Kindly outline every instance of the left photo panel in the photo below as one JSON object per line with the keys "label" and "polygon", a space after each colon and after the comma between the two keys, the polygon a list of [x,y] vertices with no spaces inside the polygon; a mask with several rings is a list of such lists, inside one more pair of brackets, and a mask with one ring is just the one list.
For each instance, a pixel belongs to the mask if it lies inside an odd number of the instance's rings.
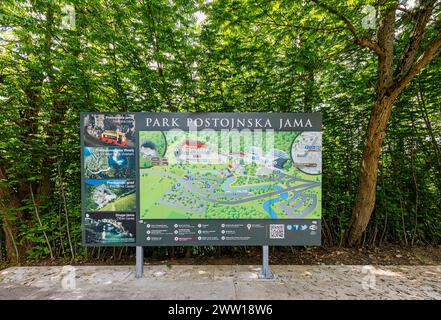
{"label": "left photo panel", "polygon": [[82,117],[82,148],[81,152],[82,162],[82,204],[83,232],[85,244],[96,245],[126,245],[136,242],[136,185],[137,181],[135,139],[135,115],[131,113],[84,113]]}

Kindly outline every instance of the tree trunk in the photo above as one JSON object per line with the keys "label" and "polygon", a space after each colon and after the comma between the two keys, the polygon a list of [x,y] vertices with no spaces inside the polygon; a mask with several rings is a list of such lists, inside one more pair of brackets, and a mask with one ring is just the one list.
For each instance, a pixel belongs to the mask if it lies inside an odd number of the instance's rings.
{"label": "tree trunk", "polygon": [[[10,187],[4,187],[0,188],[0,215],[2,218],[3,229],[5,236],[6,259],[9,261],[14,261],[18,263],[21,257],[25,255],[27,248],[26,243],[22,242],[18,237],[19,232],[18,227],[20,222],[23,221],[23,213],[20,208],[21,206],[21,201]],[[0,167],[0,180],[7,180],[4,168]]]}
{"label": "tree trunk", "polygon": [[386,96],[382,96],[377,99],[373,110],[370,119],[365,140],[365,145],[361,163],[359,178],[359,183],[356,197],[352,212],[352,216],[350,224],[348,242],[351,246],[359,244],[361,237],[367,226],[375,206],[377,178],[377,173],[379,158],[387,124],[389,118],[391,113],[393,102],[393,98]]}

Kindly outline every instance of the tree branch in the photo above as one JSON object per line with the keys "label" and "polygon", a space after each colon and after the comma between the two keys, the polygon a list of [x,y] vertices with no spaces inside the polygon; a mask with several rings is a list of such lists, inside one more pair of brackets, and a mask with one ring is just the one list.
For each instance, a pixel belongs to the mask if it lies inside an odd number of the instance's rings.
{"label": "tree branch", "polygon": [[296,25],[288,23],[289,24],[282,24],[274,22],[254,22],[247,20],[243,20],[240,22],[246,22],[244,23],[252,24],[252,23],[264,26],[272,26],[290,28],[305,30],[319,31],[330,32],[334,32],[343,30],[346,28],[340,27],[328,27],[330,28],[324,27],[317,27],[305,25]]}
{"label": "tree branch", "polygon": [[396,4],[387,6],[382,12],[382,15],[378,32],[377,31],[378,44],[384,54],[378,58],[378,72],[377,95],[383,95],[393,82],[393,65],[394,57],[395,35],[396,27],[395,29],[396,15]]}
{"label": "tree branch", "polygon": [[413,11],[406,8],[402,6],[398,6],[397,9],[398,10],[410,15],[411,17],[415,17],[413,16],[415,15]]}
{"label": "tree branch", "polygon": [[337,16],[345,25],[347,30],[349,30],[354,38],[354,42],[359,45],[370,49],[374,51],[378,56],[383,56],[384,54],[382,50],[379,45],[370,39],[365,37],[362,37],[358,35],[354,26],[346,17],[335,9],[335,8],[328,5],[317,0],[310,0],[315,3],[319,6],[331,13]]}
{"label": "tree branch", "polygon": [[427,0],[425,6],[418,10],[416,22],[415,22],[409,39],[397,65],[397,67],[394,73],[394,78],[398,78],[402,75],[408,72],[415,60],[416,55],[423,39],[425,32],[426,26],[432,14],[436,0]]}
{"label": "tree branch", "polygon": [[438,50],[441,48],[441,32],[439,32],[436,38],[430,42],[423,54],[422,53],[415,63],[409,70],[393,87],[391,91],[391,95],[399,96],[398,95],[416,75],[427,65],[431,62],[434,57],[438,54]]}

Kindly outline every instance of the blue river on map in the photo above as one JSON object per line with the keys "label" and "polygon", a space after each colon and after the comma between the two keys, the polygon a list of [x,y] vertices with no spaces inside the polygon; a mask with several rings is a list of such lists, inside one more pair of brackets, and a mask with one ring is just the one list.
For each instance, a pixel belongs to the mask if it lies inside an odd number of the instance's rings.
{"label": "blue river on map", "polygon": [[84,150],[84,156],[86,157],[91,155],[92,153],[91,149],[89,147],[85,147]]}
{"label": "blue river on map", "polygon": [[[230,184],[234,182],[234,178],[235,177],[231,176],[227,178],[227,179],[222,185],[223,190],[228,191],[235,191],[244,190],[246,191],[260,189],[264,189],[273,188],[277,190],[282,190],[283,188],[279,186],[275,185],[265,185],[250,187],[230,187]],[[279,201],[283,199],[283,200],[288,198],[288,194],[286,191],[285,193],[281,193],[278,197],[270,199],[264,202],[263,205],[264,210],[266,210],[271,217],[272,218],[277,218],[277,215],[271,206]]]}

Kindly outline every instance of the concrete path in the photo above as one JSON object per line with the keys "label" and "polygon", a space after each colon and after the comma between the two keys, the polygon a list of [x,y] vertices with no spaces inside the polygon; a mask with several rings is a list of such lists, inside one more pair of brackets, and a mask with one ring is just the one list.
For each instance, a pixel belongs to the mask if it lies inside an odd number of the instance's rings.
{"label": "concrete path", "polygon": [[19,267],[14,267],[0,271],[0,299],[168,299],[213,299],[220,300],[261,299],[265,300],[282,299],[441,299],[441,266],[346,266],[324,265],[294,266],[279,265],[271,267],[277,278],[273,280],[259,279],[259,266],[233,265],[203,265],[199,266],[177,265],[172,266],[154,265],[146,265],[143,279],[134,279],[134,266]]}

